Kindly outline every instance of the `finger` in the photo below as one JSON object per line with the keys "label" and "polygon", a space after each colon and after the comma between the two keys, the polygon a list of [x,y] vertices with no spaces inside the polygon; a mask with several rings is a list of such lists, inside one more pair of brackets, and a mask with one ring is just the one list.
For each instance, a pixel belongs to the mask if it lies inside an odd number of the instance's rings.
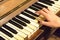
{"label": "finger", "polygon": [[37,13],[42,15],[47,18],[48,14],[41,10],[37,12]]}
{"label": "finger", "polygon": [[52,8],[47,7],[49,8],[47,9],[51,12],[52,12]]}
{"label": "finger", "polygon": [[34,12],[38,15],[42,14],[39,12],[43,11],[44,12],[43,10],[38,10],[40,11]]}
{"label": "finger", "polygon": [[40,15],[39,11],[38,11],[34,13],[38,14],[36,15]]}
{"label": "finger", "polygon": [[54,11],[53,13],[52,8],[48,8],[49,12],[49,14],[54,15]]}
{"label": "finger", "polygon": [[49,10],[45,8],[42,9],[42,10],[47,13],[49,13]]}
{"label": "finger", "polygon": [[44,21],[40,20],[40,24],[48,26],[51,26],[49,22]]}
{"label": "finger", "polygon": [[37,12],[37,14],[42,15],[49,21],[49,17],[50,15],[41,10]]}
{"label": "finger", "polygon": [[50,11],[51,9],[48,7],[47,9]]}

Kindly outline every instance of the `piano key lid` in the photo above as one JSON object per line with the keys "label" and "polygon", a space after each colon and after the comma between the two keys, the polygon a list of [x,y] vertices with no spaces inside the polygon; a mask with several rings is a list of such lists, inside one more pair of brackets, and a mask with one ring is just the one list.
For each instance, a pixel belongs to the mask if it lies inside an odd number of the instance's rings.
{"label": "piano key lid", "polygon": [[[23,4],[27,1],[25,0],[16,0],[18,1],[14,0],[0,0],[0,20],[7,16],[18,9],[22,6],[23,6]],[[17,7],[16,8],[16,6],[17,6]]]}
{"label": "piano key lid", "polygon": [[0,25],[2,25],[14,17],[19,14],[23,11],[34,3],[38,1],[39,0],[0,0]]}

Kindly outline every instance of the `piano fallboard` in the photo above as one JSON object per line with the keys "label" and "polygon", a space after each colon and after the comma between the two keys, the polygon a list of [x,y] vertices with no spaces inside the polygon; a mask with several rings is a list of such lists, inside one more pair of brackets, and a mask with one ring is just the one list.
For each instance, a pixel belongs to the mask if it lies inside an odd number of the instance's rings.
{"label": "piano fallboard", "polygon": [[0,26],[7,22],[8,21],[12,18],[19,14],[19,13],[27,8],[37,1],[38,0],[16,0],[18,1],[14,0],[8,0],[7,2],[7,0],[3,3],[4,2],[1,3],[0,1]]}

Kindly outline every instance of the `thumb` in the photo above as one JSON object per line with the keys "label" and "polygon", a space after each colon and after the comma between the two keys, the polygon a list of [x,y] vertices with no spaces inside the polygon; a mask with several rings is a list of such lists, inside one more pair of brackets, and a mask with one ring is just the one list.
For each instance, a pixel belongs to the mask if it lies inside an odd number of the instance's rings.
{"label": "thumb", "polygon": [[40,20],[40,24],[48,26],[50,26],[50,23],[42,20]]}

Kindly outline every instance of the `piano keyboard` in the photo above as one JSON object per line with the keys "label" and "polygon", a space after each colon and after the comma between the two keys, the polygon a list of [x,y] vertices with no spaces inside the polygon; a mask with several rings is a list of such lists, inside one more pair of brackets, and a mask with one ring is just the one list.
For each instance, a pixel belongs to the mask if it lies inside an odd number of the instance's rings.
{"label": "piano keyboard", "polygon": [[28,8],[22,12],[20,12],[22,13],[18,15],[7,22],[6,24],[2,25],[2,27],[0,27],[0,40],[28,40],[28,38],[32,35],[39,29],[41,25],[38,24],[38,19],[41,19],[39,18],[40,16],[34,13],[39,10],[40,10],[45,7],[46,8],[50,7],[55,14],[59,11],[60,7],[60,3],[59,5],[60,0],[54,0],[56,1],[50,0],[45,0],[47,1],[43,0],[40,0],[38,1]]}

